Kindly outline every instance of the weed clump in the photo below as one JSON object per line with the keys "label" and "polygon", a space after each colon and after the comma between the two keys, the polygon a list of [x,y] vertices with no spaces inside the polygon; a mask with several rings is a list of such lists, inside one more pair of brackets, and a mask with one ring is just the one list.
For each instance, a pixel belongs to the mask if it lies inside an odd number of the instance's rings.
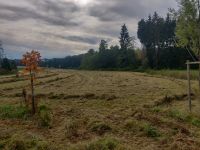
{"label": "weed clump", "polygon": [[172,110],[169,112],[169,116],[173,118],[178,119],[180,121],[187,121],[188,117],[182,113],[176,110]]}
{"label": "weed clump", "polygon": [[5,119],[26,119],[28,117],[29,111],[26,107],[19,106],[9,105],[2,105],[4,106],[0,106],[0,118]]}
{"label": "weed clump", "polygon": [[200,120],[195,118],[196,119],[192,119],[191,121],[192,125],[197,126],[195,127],[200,127]]}
{"label": "weed clump", "polygon": [[18,134],[14,134],[13,136],[8,139],[7,140],[2,147],[3,149],[8,150],[24,150],[31,149],[44,150],[57,149],[52,147],[51,148],[50,144],[45,141],[39,139],[34,136],[28,135]]}
{"label": "weed clump", "polygon": [[161,136],[157,129],[156,128],[151,126],[152,125],[146,124],[143,128],[144,131],[147,136],[150,137],[154,138],[159,137]]}

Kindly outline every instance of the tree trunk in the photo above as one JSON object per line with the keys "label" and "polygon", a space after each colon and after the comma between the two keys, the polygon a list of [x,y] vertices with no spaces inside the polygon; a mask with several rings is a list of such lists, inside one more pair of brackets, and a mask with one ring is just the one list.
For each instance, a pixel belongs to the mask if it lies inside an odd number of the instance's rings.
{"label": "tree trunk", "polygon": [[32,97],[32,111],[33,115],[34,115],[36,111],[35,108],[35,101],[34,88],[33,78],[33,74],[31,72],[31,83]]}

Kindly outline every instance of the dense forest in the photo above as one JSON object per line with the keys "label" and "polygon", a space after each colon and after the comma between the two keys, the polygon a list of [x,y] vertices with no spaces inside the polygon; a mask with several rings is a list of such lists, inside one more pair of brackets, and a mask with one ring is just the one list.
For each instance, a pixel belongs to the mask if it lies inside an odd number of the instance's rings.
{"label": "dense forest", "polygon": [[91,49],[85,54],[78,55],[74,56],[70,56],[63,58],[46,59],[42,62],[42,66],[46,67],[63,68],[79,69],[98,70],[108,70],[121,69],[119,70],[144,69],[148,68],[155,69],[181,69],[185,67],[186,60],[192,60],[196,59],[195,55],[192,50],[180,47],[177,43],[177,39],[175,35],[176,24],[177,22],[175,18],[172,14],[168,13],[165,18],[159,16],[156,11],[153,15],[149,15],[146,19],[141,19],[138,24],[138,30],[137,35],[142,45],[142,49],[136,48],[134,44],[135,42],[135,37],[130,36],[128,29],[126,25],[122,25],[119,40],[119,45],[111,45],[109,48],[107,41],[103,39],[100,42],[98,50]]}

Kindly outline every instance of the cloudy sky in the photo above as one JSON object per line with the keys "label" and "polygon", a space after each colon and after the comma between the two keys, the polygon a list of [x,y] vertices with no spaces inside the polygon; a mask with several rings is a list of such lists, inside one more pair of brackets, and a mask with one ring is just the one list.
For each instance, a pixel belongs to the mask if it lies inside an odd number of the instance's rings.
{"label": "cloudy sky", "polygon": [[101,39],[106,39],[109,43],[109,45],[113,44],[117,44],[121,25],[125,23],[127,24],[129,31],[132,36],[136,36],[137,30],[137,21],[147,16],[155,11],[164,16],[168,10],[168,8],[176,8],[176,0],[0,0],[0,39],[3,43],[4,49],[5,47],[7,57],[12,58],[20,58],[25,51],[32,49],[36,49],[40,51],[43,57],[47,58],[60,57],[84,53],[90,48],[97,48],[98,44]]}

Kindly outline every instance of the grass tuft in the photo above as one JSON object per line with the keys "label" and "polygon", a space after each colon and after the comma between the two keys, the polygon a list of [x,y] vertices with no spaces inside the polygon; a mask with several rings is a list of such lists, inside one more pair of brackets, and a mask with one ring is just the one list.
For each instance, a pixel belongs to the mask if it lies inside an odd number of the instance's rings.
{"label": "grass tuft", "polygon": [[25,119],[27,118],[29,114],[29,110],[25,107],[20,106],[8,105],[2,105],[4,106],[0,106],[0,118],[5,119]]}
{"label": "grass tuft", "polygon": [[38,118],[39,121],[38,124],[40,127],[46,127],[50,128],[52,124],[52,116],[53,118],[51,110],[45,105],[41,105],[40,107],[39,105]]}
{"label": "grass tuft", "polygon": [[197,127],[200,127],[200,120],[195,118],[196,119],[192,119],[191,123],[193,123],[191,124]]}
{"label": "grass tuft", "polygon": [[145,133],[148,137],[157,138],[155,137],[160,137],[161,135],[158,130],[154,127],[148,124],[147,123],[144,127],[144,129],[143,129]]}
{"label": "grass tuft", "polygon": [[77,121],[72,121],[72,120],[68,122],[65,127],[66,131],[65,134],[67,138],[72,139],[73,139],[73,138],[78,136],[78,131],[79,125]]}
{"label": "grass tuft", "polygon": [[129,120],[125,121],[125,126],[124,127],[127,131],[135,133],[139,131],[141,128],[141,124],[139,124],[139,122],[135,120]]}

